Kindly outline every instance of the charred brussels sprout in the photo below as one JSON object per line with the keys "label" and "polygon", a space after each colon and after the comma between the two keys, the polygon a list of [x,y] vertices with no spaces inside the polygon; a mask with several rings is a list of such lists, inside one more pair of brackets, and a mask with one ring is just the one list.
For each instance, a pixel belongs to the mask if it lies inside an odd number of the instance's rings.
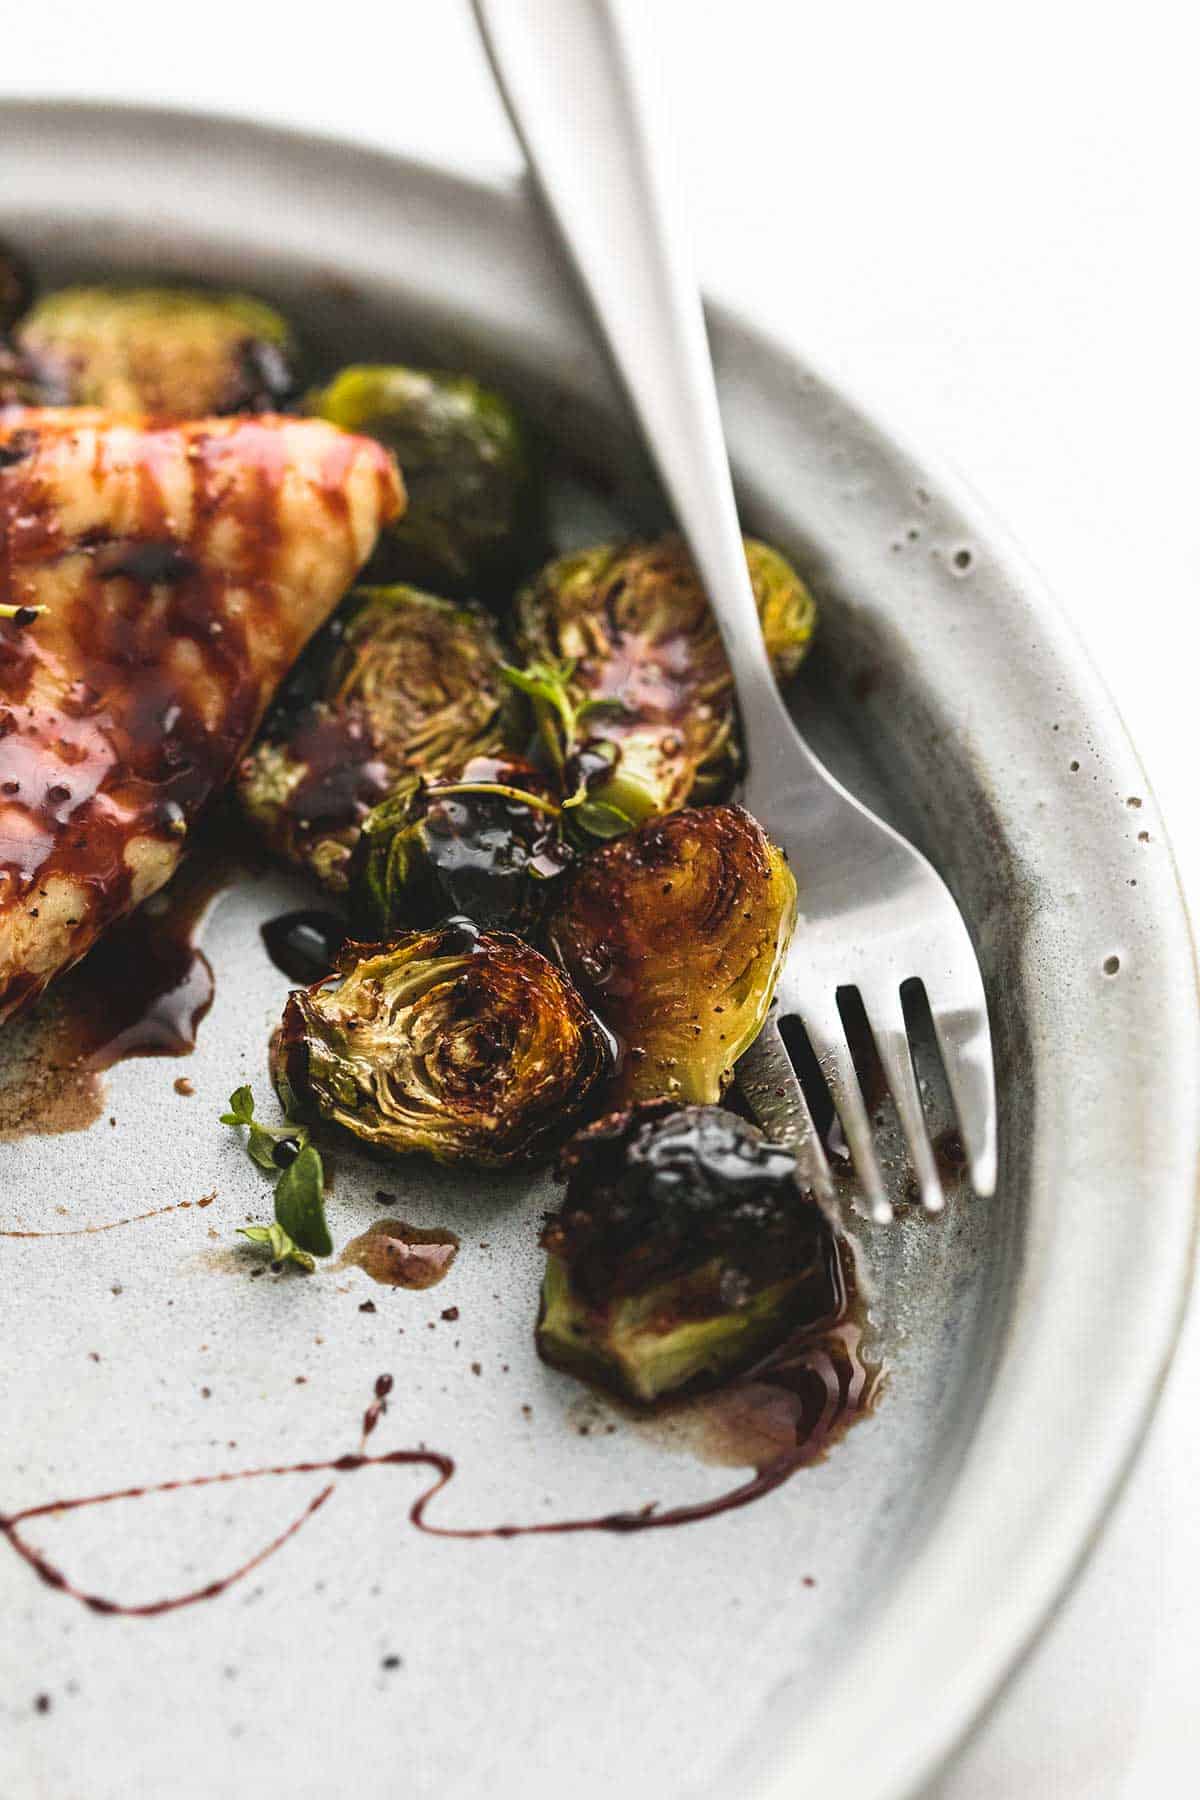
{"label": "charred brussels sprout", "polygon": [[541,912],[551,882],[563,872],[571,856],[561,837],[561,809],[550,795],[545,776],[516,758],[474,757],[449,778],[408,777],[364,821],[352,882],[355,907],[365,929],[382,938],[403,927],[428,926],[452,914],[465,915],[483,929],[510,929],[528,936]]}
{"label": "charred brussels sprout", "polygon": [[662,1097],[703,1104],[718,1101],[737,1058],[751,1045],[763,1023],[793,929],[797,888],[783,856],[744,809],[726,806],[683,810],[595,850],[569,879],[546,924],[547,940],[567,972],[625,1049],[614,1097],[621,1102]]}
{"label": "charred brussels sprout", "polygon": [[395,1153],[426,1152],[440,1161],[497,1167],[534,1158],[557,1147],[609,1059],[604,1034],[567,978],[538,952],[507,934],[481,934],[467,921],[451,921],[437,930],[402,934],[383,946],[348,945],[339,956],[332,979],[291,995],[272,1049],[272,1073],[288,1113],[332,1119],[373,1148]]}
{"label": "charred brussels sprout", "polygon": [[79,286],[48,294],[28,311],[16,333],[16,347],[48,388],[58,390],[64,402],[179,419],[278,409],[294,394],[293,351],[288,324],[268,306],[243,296],[186,289]]}
{"label": "charred brussels sprout", "polygon": [[684,1387],[726,1378],[779,1343],[790,1331],[836,1318],[843,1298],[836,1244],[824,1214],[798,1186],[794,1153],[766,1142],[757,1128],[722,1108],[653,1102],[602,1119],[573,1138],[561,1158],[568,1189],[560,1213],[548,1222],[541,1239],[548,1256],[536,1339],[544,1359],[644,1404]]}
{"label": "charred brussels sprout", "polygon": [[[522,591],[517,602],[518,643],[527,667],[509,677],[530,695],[552,754],[566,765],[568,784],[586,792],[587,803],[634,824],[692,801],[716,798],[726,788],[737,765],[732,680],[717,628],[687,551],[678,537],[647,544],[604,545],[553,561]],[[790,564],[765,545],[746,539],[746,554],[768,650],[781,679],[794,674],[813,633],[816,606]]]}
{"label": "charred brussels sprout", "polygon": [[536,508],[529,453],[521,422],[506,400],[465,375],[421,371],[398,366],[360,366],[343,369],[327,387],[309,396],[309,410],[345,429],[375,437],[397,456],[410,500],[405,514],[390,530],[382,553],[403,576],[460,594],[492,590],[513,577],[531,536]]}
{"label": "charred brussels sprout", "polygon": [[347,887],[350,859],[365,817],[405,774],[435,775],[480,754],[501,754],[511,733],[509,693],[501,676],[502,654],[491,622],[479,608],[455,605],[408,587],[361,588],[306,654],[256,747],[243,762],[237,782],[241,804],[275,851],[307,868],[335,892]]}

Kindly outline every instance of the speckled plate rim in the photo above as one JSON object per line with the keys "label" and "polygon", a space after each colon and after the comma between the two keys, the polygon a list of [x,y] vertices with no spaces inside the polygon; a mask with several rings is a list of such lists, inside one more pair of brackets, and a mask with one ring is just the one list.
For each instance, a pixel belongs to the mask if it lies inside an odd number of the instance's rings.
{"label": "speckled plate rim", "polygon": [[[1046,1112],[1052,1123],[1071,1119],[1060,1104],[1074,1081],[1087,1089],[1086,1132],[1052,1131],[1035,1147],[1024,1256],[1013,1294],[1004,1344],[967,1452],[937,1523],[815,1708],[782,1679],[758,1724],[762,1755],[716,1773],[712,1792],[790,1795],[838,1780],[861,1800],[901,1800],[927,1783],[995,1696],[1087,1557],[1142,1439],[1178,1333],[1190,1277],[1200,1139],[1200,1020],[1191,934],[1175,867],[1166,851],[1148,866],[1137,906],[1117,919],[1135,974],[1123,984],[1118,1039],[1105,989],[1075,982],[1069,1006],[1046,1004],[1031,1026],[1036,1049],[1058,1073]],[[523,183],[491,184],[341,141],[209,114],[73,102],[0,101],[8,192],[66,213],[108,208],[128,219],[157,205],[204,228],[251,235],[269,220],[279,252],[313,254],[319,217],[330,268],[369,271],[400,203],[438,245],[436,279],[467,315],[513,333],[536,320],[550,366],[567,385],[607,396],[607,382],[576,299]],[[1017,674],[1031,708],[1065,691],[1110,788],[1146,796],[1146,821],[1158,823],[1144,775],[1113,703],[1038,579],[959,482],[931,464],[787,348],[720,308],[709,309],[718,363],[739,370],[740,396],[722,386],[736,462],[747,395],[765,446],[799,393],[819,397],[833,428],[855,440],[862,462],[936,495],[944,528],[986,548],[990,574],[977,593],[972,629],[994,639],[999,666],[1016,631],[1028,628],[1037,650]],[[1044,833],[1018,772],[987,772],[1011,819]],[[1093,846],[1084,876],[1101,876],[1116,847],[1116,830]],[[1094,1368],[1105,1368],[1103,1404],[1096,1405]]]}

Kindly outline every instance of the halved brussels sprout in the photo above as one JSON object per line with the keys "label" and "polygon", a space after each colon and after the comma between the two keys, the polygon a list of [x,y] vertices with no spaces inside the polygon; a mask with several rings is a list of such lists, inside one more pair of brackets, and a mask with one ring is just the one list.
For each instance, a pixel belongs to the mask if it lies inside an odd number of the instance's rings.
{"label": "halved brussels sprout", "polygon": [[603,1119],[578,1134],[564,1150],[559,1170],[568,1182],[562,1210],[546,1224],[541,1241],[548,1254],[537,1333],[538,1347],[545,1360],[643,1404],[690,1385],[712,1384],[744,1367],[796,1329],[836,1319],[844,1299],[836,1243],[824,1214],[798,1185],[794,1152],[768,1143],[756,1127],[722,1108],[650,1102]]}
{"label": "halved brussels sprout", "polygon": [[[567,766],[568,792],[582,777],[589,801],[635,824],[695,801],[720,797],[737,767],[732,679],[715,622],[683,541],[673,536],[650,543],[604,545],[565,556],[549,564],[517,597],[518,644],[527,666],[512,677],[530,696],[552,753]],[[769,654],[781,679],[794,675],[814,630],[816,605],[786,559],[762,543],[746,539],[746,556]]]}
{"label": "halved brussels sprout", "polygon": [[736,806],[684,809],[594,850],[569,879],[545,926],[548,943],[580,991],[621,1043],[624,1052],[612,1103],[662,1097],[701,1104],[718,1101],[736,1060],[754,1040],[765,1018],[794,925],[797,888],[785,860],[752,817]]}
{"label": "halved brussels sprout", "polygon": [[529,936],[555,880],[572,859],[562,838],[560,809],[543,774],[516,757],[472,757],[451,776],[406,778],[364,821],[352,879],[354,905],[364,929],[381,938],[403,927],[429,926],[453,914],[465,915],[484,930],[507,929]]}
{"label": "halved brussels sprout", "polygon": [[535,491],[524,428],[507,400],[467,376],[384,365],[349,367],[307,400],[308,409],[347,430],[375,437],[397,456],[409,497],[406,513],[388,533],[380,556],[398,575],[457,594],[490,591],[512,578],[527,552],[536,514]]}
{"label": "halved brussels sprout", "polygon": [[284,318],[262,303],[244,296],[170,287],[123,288],[99,285],[70,287],[45,296],[24,316],[14,336],[17,348],[47,386],[61,391],[62,401],[166,418],[193,419],[219,414],[277,410],[292,397],[295,387],[291,335]]}
{"label": "halved brussels sprout", "polygon": [[402,934],[384,945],[346,945],[330,979],[290,995],[272,1050],[272,1073],[282,1103],[291,1116],[320,1116],[340,1124],[369,1146],[394,1153],[426,1152],[441,1161],[500,1167],[540,1156],[559,1144],[609,1060],[606,1038],[568,979],[547,959],[512,935],[479,933],[467,920],[454,920],[433,931]]}
{"label": "halved brussels sprout", "polygon": [[347,887],[350,859],[365,817],[405,774],[436,775],[476,755],[501,755],[515,730],[510,694],[502,678],[502,655],[493,625],[481,608],[447,602],[405,586],[359,589],[302,660],[256,745],[239,770],[238,791],[242,806],[274,850],[306,868],[334,892]]}

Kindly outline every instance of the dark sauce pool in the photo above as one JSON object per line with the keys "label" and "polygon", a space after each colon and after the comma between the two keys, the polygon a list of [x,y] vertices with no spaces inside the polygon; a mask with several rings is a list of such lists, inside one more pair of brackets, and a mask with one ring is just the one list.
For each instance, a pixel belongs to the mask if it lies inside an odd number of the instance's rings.
{"label": "dark sauce pool", "polygon": [[244,864],[210,832],[164,889],[109,932],[77,966],[56,982],[34,1006],[5,1025],[3,1075],[0,1081],[0,1138],[85,1129],[103,1110],[102,1072],[130,1057],[177,1057],[189,1054],[216,991],[211,963],[194,940],[198,928],[216,896],[239,877]]}
{"label": "dark sauce pool", "polygon": [[271,963],[297,985],[310,986],[329,973],[335,958],[347,939],[348,927],[342,917],[327,910],[307,908],[292,911],[271,919],[260,927],[260,934]]}

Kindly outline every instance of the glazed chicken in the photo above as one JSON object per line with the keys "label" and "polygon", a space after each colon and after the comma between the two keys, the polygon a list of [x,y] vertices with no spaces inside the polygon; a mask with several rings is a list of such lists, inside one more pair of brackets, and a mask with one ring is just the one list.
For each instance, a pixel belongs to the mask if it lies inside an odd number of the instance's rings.
{"label": "glazed chicken", "polygon": [[404,490],[392,458],[377,444],[314,419],[230,417],[169,426],[88,409],[36,409],[0,408],[0,858],[0,1021],[78,959],[107,927],[164,884],[179,863],[190,825],[205,802],[233,774],[279,682],[372,551],[379,531],[403,512]]}

